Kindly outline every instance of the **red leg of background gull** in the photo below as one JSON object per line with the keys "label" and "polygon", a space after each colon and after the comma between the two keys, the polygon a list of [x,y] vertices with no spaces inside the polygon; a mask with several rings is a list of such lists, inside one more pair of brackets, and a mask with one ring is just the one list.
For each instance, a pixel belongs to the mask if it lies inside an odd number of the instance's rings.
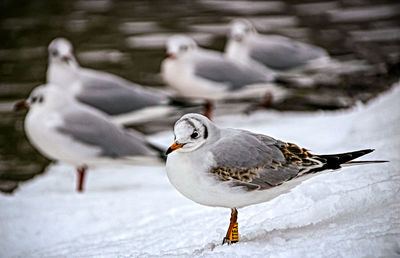
{"label": "red leg of background gull", "polygon": [[226,244],[231,244],[231,236],[232,230],[237,221],[237,218],[238,212],[236,208],[232,208],[231,211],[230,225],[229,225],[227,233],[224,239],[223,240],[222,244],[228,243]]}
{"label": "red leg of background gull", "polygon": [[209,100],[208,100],[205,105],[204,116],[208,117],[207,118],[211,120],[212,114],[213,109],[214,107],[213,103]]}
{"label": "red leg of background gull", "polygon": [[87,167],[85,166],[81,166],[83,167],[78,167],[77,170],[77,191],[79,192],[83,192],[83,188],[85,176],[85,174]]}
{"label": "red leg of background gull", "polygon": [[266,108],[269,108],[272,104],[273,99],[273,95],[269,92],[265,93],[263,100],[262,106]]}

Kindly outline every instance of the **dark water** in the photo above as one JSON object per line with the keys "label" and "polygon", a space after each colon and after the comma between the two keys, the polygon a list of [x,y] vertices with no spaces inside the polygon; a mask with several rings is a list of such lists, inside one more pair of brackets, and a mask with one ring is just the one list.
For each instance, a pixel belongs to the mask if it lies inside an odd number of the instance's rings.
{"label": "dark water", "polygon": [[296,110],[333,109],[351,106],[358,101],[367,101],[388,88],[393,81],[399,78],[400,42],[400,4],[396,1],[378,1],[346,0],[325,2],[321,1],[223,1],[219,0],[175,1],[80,0],[56,1],[0,0],[0,170],[0,191],[10,192],[16,187],[18,181],[26,180],[41,172],[49,162],[33,149],[27,141],[23,131],[23,113],[11,112],[11,107],[16,100],[26,97],[34,86],[44,83],[47,59],[46,47],[53,38],[62,36],[71,40],[75,46],[79,61],[84,66],[108,71],[145,85],[162,86],[159,74],[160,61],[164,58],[163,42],[167,36],[176,33],[189,33],[203,46],[223,51],[228,22],[235,17],[249,17],[263,33],[277,33],[319,45],[327,49],[337,59],[347,61],[355,59],[364,60],[368,64],[367,68],[345,74],[339,81],[319,84],[312,89],[294,89],[295,93],[293,98],[274,108]]}

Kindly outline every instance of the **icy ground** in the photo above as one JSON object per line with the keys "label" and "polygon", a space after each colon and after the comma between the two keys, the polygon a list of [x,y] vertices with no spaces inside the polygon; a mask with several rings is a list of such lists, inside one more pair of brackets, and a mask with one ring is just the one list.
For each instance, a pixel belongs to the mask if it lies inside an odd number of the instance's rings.
{"label": "icy ground", "polygon": [[[365,107],[359,107],[351,111],[328,113],[282,113],[267,111],[258,112],[248,116],[227,116],[217,119],[218,124],[229,127],[241,127],[297,143],[318,153],[330,153],[369,148],[377,150],[363,159],[384,159],[392,162],[347,168],[315,177],[299,186],[289,193],[281,196],[268,203],[255,205],[239,210],[240,243],[229,246],[220,245],[228,225],[230,213],[228,209],[204,207],[185,199],[169,184],[163,167],[130,167],[126,166],[101,168],[90,171],[84,195],[74,192],[75,180],[74,168],[64,165],[51,165],[46,173],[25,184],[13,195],[0,195],[0,257],[152,257],[157,256],[212,257],[393,257],[400,255],[400,86]],[[173,141],[171,131],[155,135],[152,139],[167,145]]]}

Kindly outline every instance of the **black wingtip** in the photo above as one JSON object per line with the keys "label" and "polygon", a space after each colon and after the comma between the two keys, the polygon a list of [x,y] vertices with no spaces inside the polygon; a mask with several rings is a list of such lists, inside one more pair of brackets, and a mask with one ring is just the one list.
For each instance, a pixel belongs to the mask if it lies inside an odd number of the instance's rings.
{"label": "black wingtip", "polygon": [[149,142],[148,143],[148,144],[152,149],[156,151],[159,157],[160,158],[164,161],[168,160],[167,159],[167,157],[165,153],[165,149],[161,147],[156,145]]}
{"label": "black wingtip", "polygon": [[355,157],[355,156],[359,157],[370,153],[376,150],[374,149],[363,149],[365,150],[353,151],[355,152],[343,153],[346,154],[350,154]]}
{"label": "black wingtip", "polygon": [[325,169],[336,169],[340,168],[342,164],[344,164],[348,163],[353,160],[365,155],[374,151],[374,149],[366,149],[362,150],[350,152],[328,155],[319,155],[319,157],[323,159],[326,163],[327,164],[322,167]]}
{"label": "black wingtip", "polygon": [[166,156],[172,152],[174,150],[169,147],[165,153]]}
{"label": "black wingtip", "polygon": [[181,97],[174,96],[169,98],[169,102],[168,104],[172,106],[178,106],[183,108],[200,107],[204,107],[205,105],[204,101],[195,100],[182,97]]}

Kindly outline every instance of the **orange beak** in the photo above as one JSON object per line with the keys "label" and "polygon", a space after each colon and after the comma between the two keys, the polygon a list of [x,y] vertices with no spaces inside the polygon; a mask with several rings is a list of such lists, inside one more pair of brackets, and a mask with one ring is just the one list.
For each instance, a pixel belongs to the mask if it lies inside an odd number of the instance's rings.
{"label": "orange beak", "polygon": [[29,107],[28,103],[25,100],[17,102],[14,106],[14,111],[24,110],[29,108]]}
{"label": "orange beak", "polygon": [[168,149],[166,152],[166,156],[167,155],[176,150],[181,148],[186,144],[180,144],[176,142],[174,142]]}

